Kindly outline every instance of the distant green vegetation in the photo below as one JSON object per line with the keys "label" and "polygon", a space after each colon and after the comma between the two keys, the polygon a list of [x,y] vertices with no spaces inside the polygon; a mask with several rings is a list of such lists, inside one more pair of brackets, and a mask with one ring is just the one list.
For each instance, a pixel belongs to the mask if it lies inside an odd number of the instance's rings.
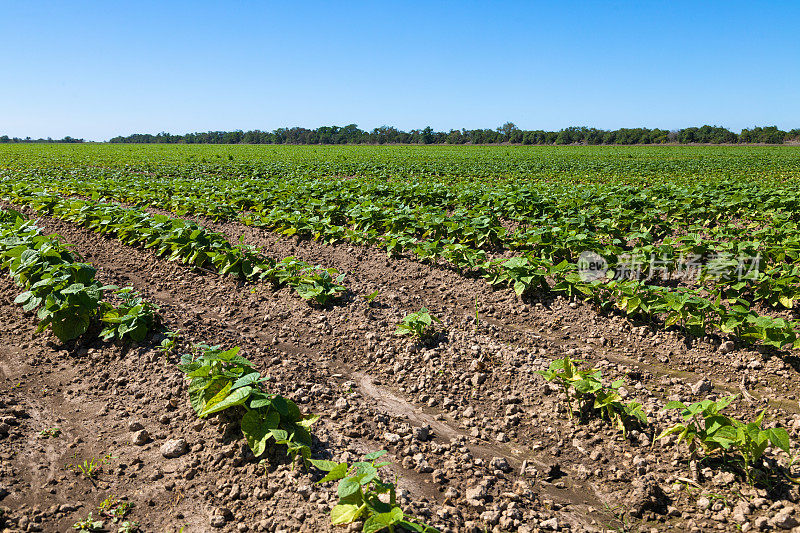
{"label": "distant green vegetation", "polygon": [[[215,131],[175,134],[163,132],[156,134],[134,134],[111,138],[109,143],[184,144],[280,144],[299,145],[408,144],[431,145],[496,144],[535,145],[580,145],[695,144],[779,144],[800,140],[800,128],[784,131],[772,126],[744,129],[738,134],[719,126],[688,127],[676,130],[641,128],[624,128],[612,130],[584,127],[569,127],[557,131],[523,130],[508,121],[501,127],[490,129],[435,131],[430,127],[405,132],[390,126],[382,126],[369,131],[362,130],[355,124],[344,126],[324,126],[314,129],[299,127],[281,128],[271,131],[251,130]],[[67,136],[60,140],[21,138],[2,135],[0,143],[81,143],[86,141]]]}
{"label": "distant green vegetation", "polygon": [[[0,147],[0,196],[13,203],[46,208],[62,203],[58,196],[83,196],[99,202],[117,201],[167,210],[180,217],[198,215],[260,227],[285,236],[377,247],[392,257],[403,255],[482,278],[498,288],[509,287],[523,299],[550,292],[587,300],[603,310],[612,308],[694,336],[723,335],[780,349],[800,349],[800,191],[800,149],[789,147],[343,147],[37,145]],[[324,304],[342,290],[333,274],[302,287],[302,293]],[[586,252],[604,265],[598,279],[581,277]]]}
{"label": "distant green vegetation", "polygon": [[340,176],[387,179],[434,178],[438,180],[491,179],[582,181],[636,180],[641,178],[698,179],[730,177],[745,181],[778,178],[800,177],[800,148],[789,146],[722,146],[575,147],[475,146],[300,146],[202,145],[20,145],[0,145],[0,171],[58,175],[90,180],[100,177],[114,178],[113,171],[150,173],[152,180],[170,176],[264,179],[275,178],[319,178]]}
{"label": "distant green vegetation", "polygon": [[695,143],[707,144],[752,143],[783,144],[786,140],[800,139],[800,129],[783,131],[774,126],[745,129],[739,134],[718,126],[689,127],[678,130],[639,128],[623,128],[616,130],[606,130],[584,127],[570,127],[556,131],[534,130],[522,130],[509,122],[495,129],[486,129],[435,131],[429,127],[405,132],[389,126],[383,126],[367,132],[352,124],[343,127],[335,126],[325,126],[313,129],[299,127],[281,128],[268,132],[257,130],[246,131],[217,131],[190,133],[179,135],[164,133],[154,134],[136,134],[111,138],[111,143],[262,144],[307,144],[311,145],[372,144],[449,144],[453,145],[470,144],[492,144],[505,143],[527,145],[567,145],[576,144],[599,145],[632,145],[636,144]]}

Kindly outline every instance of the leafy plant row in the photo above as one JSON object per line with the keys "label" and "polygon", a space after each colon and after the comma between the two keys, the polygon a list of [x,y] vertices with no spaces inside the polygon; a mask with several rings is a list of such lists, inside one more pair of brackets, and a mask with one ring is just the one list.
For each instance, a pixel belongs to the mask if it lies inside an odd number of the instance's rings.
{"label": "leafy plant row", "polygon": [[[287,447],[287,454],[293,463],[299,456],[305,468],[311,465],[327,473],[318,483],[340,480],[337,490],[340,502],[331,510],[331,521],[333,525],[349,524],[358,520],[364,520],[362,532],[373,533],[383,530],[393,531],[396,525],[412,531],[434,533],[435,529],[415,521],[404,513],[396,501],[396,485],[383,480],[377,471],[390,463],[376,461],[385,451],[368,454],[363,461],[352,465],[311,458],[312,437],[309,429],[319,419],[319,415],[303,415],[294,402],[277,394],[270,393],[263,387],[269,378],[261,376],[250,361],[239,355],[239,347],[223,351],[219,346],[198,345],[196,354],[183,356],[178,367],[189,382],[189,400],[198,417],[205,418],[224,411],[238,419],[243,434],[253,454],[258,457],[264,454],[270,442]],[[379,498],[383,493],[389,496],[388,503]]]}
{"label": "leafy plant row", "polygon": [[778,348],[800,348],[800,340],[797,334],[800,321],[762,315],[753,310],[749,301],[739,297],[722,298],[721,294],[713,298],[706,297],[701,289],[680,288],[673,290],[635,280],[586,281],[578,274],[577,265],[563,261],[557,264],[532,257],[518,257],[480,262],[473,249],[463,252],[469,259],[451,258],[456,264],[473,265],[476,272],[494,286],[510,286],[518,295],[529,294],[536,291],[561,293],[569,297],[577,296],[588,299],[604,311],[614,306],[629,315],[662,321],[665,328],[676,326],[696,335],[705,335],[713,331],[743,339],[750,342],[760,341],[766,345]]}
{"label": "leafy plant row", "polygon": [[276,285],[287,285],[294,288],[301,297],[325,305],[347,290],[342,284],[344,276],[335,269],[317,267],[291,257],[276,261],[263,255],[253,247],[241,244],[233,246],[221,233],[211,232],[193,222],[160,215],[152,215],[136,208],[126,208],[117,204],[109,204],[88,200],[67,199],[42,191],[29,192],[17,191],[12,198],[14,202],[27,205],[39,212],[66,220],[105,235],[114,236],[124,244],[152,249],[160,256],[199,268],[215,268],[220,274],[233,276],[249,280],[267,280]]}
{"label": "leafy plant row", "polygon": [[308,428],[320,418],[314,415],[303,416],[295,403],[279,395],[267,393],[261,385],[268,380],[255,370],[251,362],[238,355],[239,347],[224,351],[220,347],[200,345],[195,347],[201,351],[199,356],[184,355],[178,367],[186,376],[189,381],[189,400],[198,417],[202,418],[235,407],[239,407],[241,429],[253,454],[259,456],[263,454],[270,438],[278,444],[286,444],[291,457],[301,456],[306,462],[310,455],[311,437]]}
{"label": "leafy plant row", "polygon": [[800,321],[762,315],[752,309],[750,302],[741,298],[723,298],[719,295],[714,299],[703,296],[699,289],[679,289],[674,291],[634,280],[602,282],[583,282],[577,273],[573,272],[562,277],[552,289],[570,295],[583,295],[603,310],[613,306],[628,314],[662,321],[665,328],[678,326],[695,335],[703,335],[716,331],[724,335],[731,335],[749,342],[759,341],[766,345],[778,348],[800,348],[800,340],[797,334]]}
{"label": "leafy plant row", "polygon": [[[734,289],[742,297],[762,299],[771,306],[791,307],[798,296],[798,271],[794,264],[800,252],[793,200],[785,198],[785,184],[764,190],[758,185],[727,180],[716,183],[683,184],[661,183],[651,186],[645,196],[634,184],[580,184],[580,189],[558,186],[545,189],[539,184],[501,184],[488,191],[484,184],[459,183],[454,191],[440,183],[374,183],[364,180],[351,181],[318,180],[293,183],[222,177],[219,181],[172,177],[146,182],[137,176],[116,176],[112,179],[90,181],[75,179],[71,188],[75,193],[93,193],[166,208],[176,213],[198,213],[263,226],[285,234],[332,241],[343,240],[385,246],[390,253],[421,250],[428,258],[446,257],[464,247],[485,251],[499,247],[512,249],[557,263],[563,260],[574,262],[583,250],[592,250],[610,259],[626,253],[643,265],[643,276],[654,274],[651,257],[660,263],[659,269],[674,270],[681,258],[702,258],[704,267],[716,255],[747,253],[762,255],[759,278]],[[514,230],[507,230],[500,221],[504,219],[520,223]],[[686,231],[684,235],[672,236],[676,223]],[[724,221],[725,217],[742,217],[746,223]]]}
{"label": "leafy plant row", "polygon": [[[678,401],[669,401],[663,410],[679,409],[683,420],[661,432],[655,439],[659,440],[677,434],[676,446],[685,443],[690,453],[688,461],[696,481],[698,459],[722,459],[724,463],[732,461],[738,464],[748,483],[754,484],[756,471],[764,477],[773,469],[756,470],[761,464],[764,453],[770,444],[783,451],[794,461],[788,432],[780,427],[762,428],[765,409],[751,422],[742,421],[721,413],[737,396],[729,396],[716,401],[706,399],[688,406]],[[583,369],[578,366],[582,361],[572,359],[567,355],[562,359],[553,360],[546,371],[538,371],[547,381],[557,383],[561,388],[568,417],[573,418],[574,406],[577,402],[582,418],[593,411],[613,423],[627,438],[627,430],[634,426],[646,426],[649,421],[640,404],[634,401],[624,402],[618,391],[625,380],[617,380],[609,386],[603,384],[601,371],[594,369]]]}
{"label": "leafy plant row", "polygon": [[88,331],[93,322],[99,322],[103,327],[99,334],[105,339],[130,339],[138,342],[144,340],[146,334],[159,322],[155,306],[145,301],[129,287],[115,291],[120,303],[117,307],[104,300],[105,291],[118,289],[114,286],[103,286],[95,280],[96,269],[89,264],[81,262],[55,235],[46,236],[31,222],[17,212],[0,210],[0,268],[7,270],[12,278],[25,289],[15,300],[27,312],[37,311],[39,322],[36,333],[50,328],[55,336],[63,342],[77,338]]}
{"label": "leafy plant row", "polygon": [[[537,258],[533,254],[509,259],[487,260],[485,251],[453,243],[443,246],[436,241],[427,245],[411,242],[399,242],[393,237],[388,246],[403,249],[413,246],[412,251],[423,260],[443,258],[458,268],[478,274],[493,285],[509,285],[520,295],[538,290],[562,292],[570,296],[578,294],[590,297],[602,309],[613,305],[629,314],[636,314],[646,318],[663,320],[665,327],[676,326],[682,327],[695,334],[704,335],[714,330],[750,341],[759,341],[777,348],[800,345],[797,334],[798,322],[759,314],[751,309],[749,301],[736,295],[736,290],[743,292],[751,281],[757,294],[758,287],[773,286],[765,283],[764,272],[756,279],[746,279],[739,284],[733,283],[720,289],[728,292],[723,304],[721,291],[715,298],[705,297],[703,289],[682,288],[673,290],[636,280],[615,280],[608,282],[584,282],[577,273],[577,265],[563,260],[558,265],[547,259]],[[763,290],[768,298],[776,294],[791,306],[800,287],[785,279],[779,286],[783,288],[783,292]]]}
{"label": "leafy plant row", "polygon": [[[792,308],[800,295],[800,234],[790,212],[794,201],[747,183],[703,183],[691,186],[658,183],[645,195],[629,184],[582,185],[579,191],[556,186],[553,191],[517,183],[500,186],[507,197],[486,189],[484,184],[466,183],[455,192],[430,184],[390,183],[360,183],[360,189],[348,181],[324,180],[300,183],[265,183],[244,178],[219,181],[168,177],[158,180],[159,191],[139,177],[116,175],[97,184],[76,179],[71,182],[75,192],[121,196],[181,211],[191,209],[222,218],[238,217],[245,222],[269,227],[287,234],[299,234],[326,240],[343,239],[386,247],[388,254],[410,253],[425,261],[444,260],[459,270],[481,276],[494,285],[511,285],[518,294],[542,290],[584,295],[605,308],[615,305],[623,310],[702,334],[713,330],[778,347],[794,346],[797,340],[795,321],[761,315],[750,309],[758,301],[777,308]],[[702,262],[698,278],[705,286],[673,290],[658,284],[661,277],[648,281],[618,280],[602,285],[586,283],[577,278],[575,258],[583,250],[593,250],[607,259],[611,268],[621,265],[624,252],[644,266],[643,275],[654,273],[646,258],[657,258],[668,275],[677,268],[682,257],[714,258],[714,263]],[[508,233],[499,223],[501,216],[525,223],[514,230],[513,247],[525,253],[511,259],[489,259],[485,247],[503,244]],[[734,278],[735,259],[744,254],[753,258],[761,254],[758,269],[739,279]],[[758,223],[725,222],[721,217],[725,214],[760,219]],[[686,224],[686,235],[671,236],[676,220]],[[754,210],[764,201],[774,210],[764,215]],[[225,213],[204,212],[204,206],[214,210],[226,205],[232,208]],[[473,210],[459,211],[468,199],[477,204]],[[455,213],[443,212],[449,201],[455,204]],[[716,215],[699,217],[704,208]],[[198,195],[197,190],[210,191],[210,196]]]}
{"label": "leafy plant row", "polygon": [[[673,290],[636,280],[586,281],[578,274],[577,265],[563,261],[557,264],[532,257],[515,257],[507,260],[496,260],[477,263],[471,259],[466,261],[467,265],[476,264],[475,270],[493,286],[511,286],[518,295],[528,294],[537,291],[561,293],[569,297],[577,296],[588,299],[604,311],[614,306],[629,315],[662,321],[665,328],[675,326],[680,327],[696,335],[705,335],[713,331],[737,337],[750,342],[760,341],[766,345],[780,349],[785,347],[800,348],[800,340],[797,334],[800,321],[762,315],[752,309],[749,301],[739,297],[722,298],[719,294],[714,298],[707,297],[701,289],[680,288]],[[462,264],[459,258],[455,264]]]}

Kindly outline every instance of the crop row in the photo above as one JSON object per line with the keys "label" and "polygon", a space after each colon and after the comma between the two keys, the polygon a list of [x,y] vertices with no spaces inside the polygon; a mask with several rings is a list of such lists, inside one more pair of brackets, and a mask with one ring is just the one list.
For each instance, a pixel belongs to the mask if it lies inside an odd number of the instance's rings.
{"label": "crop row", "polygon": [[345,291],[342,281],[344,276],[332,268],[316,267],[290,256],[279,261],[266,257],[252,247],[240,244],[232,245],[222,234],[210,231],[192,222],[161,215],[152,215],[139,209],[89,200],[69,199],[42,190],[25,194],[15,194],[9,198],[14,202],[28,206],[38,212],[74,223],[101,234],[115,237],[123,244],[153,249],[157,255],[198,268],[213,268],[221,274],[252,280],[267,280],[276,285],[289,285],[303,298],[325,305]]}
{"label": "crop row", "polygon": [[[610,268],[619,268],[621,262],[638,264],[644,278],[676,272],[683,262],[694,263],[701,272],[696,281],[729,287],[730,260],[741,256],[758,257],[758,278],[744,283],[741,293],[776,307],[794,306],[798,273],[794,264],[800,253],[797,226],[798,186],[777,182],[758,183],[729,180],[648,184],[646,193],[639,184],[613,183],[596,184],[515,182],[501,184],[424,182],[386,182],[370,180],[261,180],[222,176],[212,180],[205,177],[120,175],[98,176],[88,169],[85,175],[46,177],[35,174],[36,183],[46,182],[68,194],[92,195],[165,208],[178,215],[199,214],[262,226],[282,233],[335,242],[340,240],[384,246],[390,253],[417,252],[434,259],[460,253],[463,248],[491,254],[505,249],[557,263],[563,260],[574,263],[583,251],[592,250],[607,259]],[[26,181],[24,172],[11,177],[11,182]]]}
{"label": "crop row", "polygon": [[[34,225],[18,213],[11,211],[0,211],[0,269],[9,271],[10,276],[25,289],[15,300],[27,312],[37,311],[38,322],[37,333],[49,328],[61,342],[77,338],[87,332],[93,323],[98,322],[103,326],[100,336],[107,340],[112,339],[142,341],[150,330],[157,324],[158,318],[155,307],[142,299],[129,287],[119,290],[114,286],[103,286],[95,279],[96,269],[89,264],[83,262],[54,235],[46,236]],[[116,307],[104,299],[106,292],[113,290],[120,302]]]}
{"label": "crop row", "polygon": [[[697,463],[699,459],[713,457],[731,459],[737,464],[749,484],[754,484],[757,471],[760,483],[769,484],[770,476],[789,475],[784,469],[777,468],[775,464],[763,465],[762,461],[767,448],[771,445],[787,454],[792,465],[794,461],[789,434],[783,427],[762,427],[765,410],[760,413],[754,421],[746,422],[721,413],[735,400],[735,396],[728,396],[715,401],[706,399],[689,405],[679,401],[669,401],[663,410],[679,409],[681,421],[661,431],[656,440],[664,439],[676,434],[675,446],[685,443],[690,454],[688,460],[693,476],[697,482]],[[624,380],[618,380],[607,386],[603,383],[601,371],[593,369],[580,369],[581,361],[573,360],[568,356],[552,361],[548,369],[539,372],[547,381],[555,383],[561,388],[568,416],[572,419],[575,405],[582,417],[594,413],[612,422],[625,434],[628,427],[648,425],[649,421],[638,402],[633,401],[625,403],[618,391]]]}
{"label": "crop row", "polygon": [[534,147],[502,147],[470,146],[448,147],[400,146],[338,146],[334,147],[218,145],[106,145],[82,144],[0,145],[0,156],[4,167],[15,170],[33,168],[70,172],[90,168],[110,172],[139,173],[168,172],[176,176],[207,175],[211,177],[222,175],[261,179],[282,178],[314,179],[329,176],[354,176],[390,179],[490,181],[494,183],[509,180],[552,180],[566,176],[588,182],[640,179],[690,180],[728,178],[743,180],[800,177],[800,160],[794,147]]}
{"label": "crop row", "polygon": [[[387,233],[382,243],[390,250],[411,252],[424,262],[443,259],[458,269],[483,277],[494,286],[510,285],[520,295],[542,290],[589,298],[603,310],[614,306],[628,314],[661,321],[665,327],[678,326],[700,336],[714,331],[780,348],[798,344],[797,321],[760,314],[753,309],[751,301],[764,300],[792,307],[800,291],[795,275],[788,275],[782,270],[752,271],[735,283],[727,277],[717,281],[717,291],[710,294],[707,287],[680,287],[673,289],[639,280],[586,281],[578,273],[578,264],[538,257],[533,253],[507,259],[488,259],[485,251],[457,243],[442,244],[437,240],[422,241]],[[343,290],[340,275],[331,269],[308,270],[308,266],[291,257],[277,264],[244,246],[231,246],[221,235],[206,231],[192,223],[114,205],[85,200],[66,200],[57,195],[15,185],[7,194],[11,200],[102,232],[115,234],[125,243],[155,247],[158,253],[200,266],[210,263],[224,273],[229,272],[245,277],[267,277],[277,283],[286,283],[296,287],[301,296],[325,303]],[[768,249],[774,254],[781,253],[786,260],[777,264],[789,266],[795,274],[799,266],[790,261],[800,252],[800,244],[797,251],[777,246]],[[664,244],[662,250],[673,249]]]}
{"label": "crop row", "polygon": [[[223,350],[218,346],[199,345],[194,347],[196,353],[184,355],[178,367],[189,381],[189,400],[198,417],[205,418],[224,411],[238,420],[243,434],[255,457],[263,455],[269,443],[286,446],[287,453],[293,462],[299,457],[305,469],[312,466],[326,473],[317,483],[340,480],[337,490],[339,502],[331,511],[331,524],[342,525],[363,520],[362,532],[374,533],[384,530],[393,531],[396,525],[411,531],[434,533],[436,529],[420,523],[404,513],[396,501],[396,486],[382,479],[378,471],[391,463],[377,461],[387,452],[383,451],[368,454],[362,461],[351,464],[311,458],[312,436],[308,429],[320,418],[316,415],[304,415],[292,400],[267,392],[263,386],[270,378],[261,376],[250,361],[239,355],[239,348]],[[388,502],[381,499],[384,494],[388,496]]]}
{"label": "crop row", "polygon": [[[141,175],[97,174],[88,168],[84,174],[63,176],[26,175],[29,182],[48,183],[70,193],[94,194],[128,202],[157,205],[180,215],[199,214],[228,219],[238,218],[281,231],[330,240],[344,239],[371,242],[383,235],[396,233],[404,238],[451,242],[482,249],[497,247],[530,251],[551,260],[574,259],[582,250],[609,245],[608,256],[659,243],[679,225],[690,235],[713,233],[703,238],[713,253],[715,245],[752,236],[752,242],[783,240],[796,234],[779,219],[758,230],[723,220],[725,216],[770,222],[772,217],[787,216],[796,222],[794,207],[798,204],[796,187],[722,181],[716,183],[682,184],[666,183],[651,185],[644,195],[639,185],[623,183],[583,184],[577,190],[574,183],[503,183],[499,184],[424,182],[387,182],[364,179],[352,180],[298,179],[262,180],[222,176],[210,179],[204,176]],[[27,181],[25,172],[10,176],[12,181]],[[500,223],[505,220],[520,224],[510,231]]]}
{"label": "crop row", "polygon": [[[512,181],[489,185],[475,180],[392,181],[369,179],[334,179],[268,178],[192,175],[184,168],[154,165],[146,175],[85,169],[73,176],[61,173],[36,179],[69,194],[92,195],[165,208],[179,214],[197,214],[240,221],[283,233],[334,242],[342,240],[383,247],[391,255],[406,253],[425,261],[445,263],[467,274],[482,276],[495,285],[511,284],[520,295],[538,289],[587,296],[604,308],[614,305],[628,313],[655,319],[702,334],[713,330],[782,347],[796,342],[796,323],[782,316],[792,311],[800,295],[800,240],[797,222],[800,193],[796,184],[773,180],[761,182],[728,179],[656,181],[644,187],[632,180],[610,180],[604,183],[586,183],[565,179],[545,183]],[[600,284],[587,283],[576,276],[580,254],[590,250],[603,258],[612,273],[636,267],[637,277]],[[30,181],[19,171],[2,183],[10,196],[30,196]],[[693,281],[669,279],[689,265],[696,270]],[[511,260],[495,258],[503,250],[517,252]],[[764,305],[772,311],[762,315],[750,308]]]}

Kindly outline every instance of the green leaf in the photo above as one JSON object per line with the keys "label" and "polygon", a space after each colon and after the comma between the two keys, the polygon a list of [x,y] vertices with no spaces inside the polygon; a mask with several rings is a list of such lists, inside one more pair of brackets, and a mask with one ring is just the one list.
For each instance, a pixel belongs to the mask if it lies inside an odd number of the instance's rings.
{"label": "green leaf", "polygon": [[655,440],[660,440],[670,435],[684,431],[687,427],[682,424],[677,424],[673,426],[664,430],[657,436]]}
{"label": "green leaf", "polygon": [[289,418],[289,407],[286,399],[280,396],[276,395],[272,400],[272,405],[278,412],[281,416],[285,418]]}
{"label": "green leaf", "polygon": [[251,385],[257,383],[260,379],[260,372],[254,371],[245,374],[233,383],[232,389],[237,389],[246,385]]}
{"label": "green leaf", "polygon": [[17,304],[22,304],[27,301],[31,298],[33,297],[33,293],[29,291],[27,291],[20,294],[14,299],[14,303]]}
{"label": "green leaf", "polygon": [[360,476],[355,476],[343,479],[339,484],[337,488],[337,493],[340,499],[344,499],[358,493],[361,489]]}
{"label": "green leaf", "polygon": [[791,455],[790,448],[790,438],[787,431],[782,428],[773,428],[765,430],[766,436],[773,445],[790,455]]}
{"label": "green leaf", "polygon": [[340,463],[329,471],[327,475],[322,478],[318,483],[323,483],[329,481],[333,481],[337,480],[342,479],[347,475],[348,467],[348,463]]}
{"label": "green leaf", "polygon": [[339,525],[351,523],[358,519],[366,507],[365,505],[345,504],[338,504],[331,511],[331,525]]}
{"label": "green leaf", "polygon": [[[231,385],[229,384],[219,394],[207,402],[205,409],[198,416],[203,418],[209,415],[237,405],[243,404],[254,389],[250,386],[246,386],[229,393]],[[225,396],[218,399],[224,392]]]}
{"label": "green leaf", "polygon": [[267,442],[272,436],[270,429],[264,422],[259,412],[255,410],[250,410],[242,417],[241,424],[241,428],[247,442],[254,455],[257,457],[263,454],[266,449]]}
{"label": "green leaf", "polygon": [[90,323],[90,316],[83,314],[74,314],[69,316],[64,317],[59,320],[54,320],[51,324],[52,329],[57,338],[63,342],[77,338],[88,330]]}
{"label": "green leaf", "polygon": [[256,409],[272,406],[272,397],[259,391],[255,391],[252,395],[251,393],[249,408]]}
{"label": "green leaf", "polygon": [[320,419],[320,415],[304,415],[300,420],[296,421],[296,424],[301,427],[307,429],[309,428]]}
{"label": "green leaf", "polygon": [[275,440],[277,441],[275,442],[282,441],[287,441],[289,436],[288,432],[284,430],[278,429],[271,429],[270,432]]}
{"label": "green leaf", "polygon": [[375,533],[399,523],[404,517],[402,510],[398,507],[394,507],[390,512],[375,514],[369,517],[364,523],[362,531],[365,533]]}
{"label": "green leaf", "polygon": [[387,450],[379,450],[381,451],[376,451],[368,454],[364,456],[364,459],[368,461],[372,461],[387,454]]}
{"label": "green leaf", "polygon": [[332,461],[316,459],[311,459],[310,461],[312,465],[313,465],[318,469],[323,471],[328,472],[340,464],[336,462]]}
{"label": "green leaf", "polygon": [[287,414],[286,416],[288,420],[294,422],[300,419],[301,417],[300,411],[298,406],[292,400],[286,399],[287,410]]}

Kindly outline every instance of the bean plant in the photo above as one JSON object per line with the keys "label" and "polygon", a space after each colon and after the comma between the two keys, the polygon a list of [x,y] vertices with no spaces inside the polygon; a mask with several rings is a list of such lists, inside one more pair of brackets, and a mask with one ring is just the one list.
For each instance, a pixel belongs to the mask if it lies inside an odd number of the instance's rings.
{"label": "bean plant", "polygon": [[708,399],[687,405],[679,401],[670,401],[663,410],[679,409],[683,421],[668,428],[658,435],[656,441],[677,434],[676,447],[684,441],[690,453],[689,461],[693,476],[698,477],[696,463],[700,453],[707,457],[718,455],[724,456],[733,452],[738,455],[739,461],[748,483],[754,484],[754,471],[760,463],[766,448],[771,444],[791,456],[789,433],[781,427],[762,429],[764,410],[751,422],[741,421],[720,413],[737,397],[733,394],[715,401]]}
{"label": "bean plant", "polygon": [[[393,533],[396,527],[402,527],[407,530],[428,533],[436,533],[435,528],[419,522],[406,515],[397,503],[396,492],[396,484],[383,480],[378,471],[391,463],[378,460],[388,452],[383,450],[367,454],[362,461],[350,465],[345,462],[338,463],[331,461],[313,459],[309,461],[317,468],[327,473],[318,483],[340,480],[336,491],[340,501],[331,511],[331,525],[344,525],[363,519],[362,532],[367,533],[374,533],[385,530]],[[388,498],[380,499],[386,494]]]}

